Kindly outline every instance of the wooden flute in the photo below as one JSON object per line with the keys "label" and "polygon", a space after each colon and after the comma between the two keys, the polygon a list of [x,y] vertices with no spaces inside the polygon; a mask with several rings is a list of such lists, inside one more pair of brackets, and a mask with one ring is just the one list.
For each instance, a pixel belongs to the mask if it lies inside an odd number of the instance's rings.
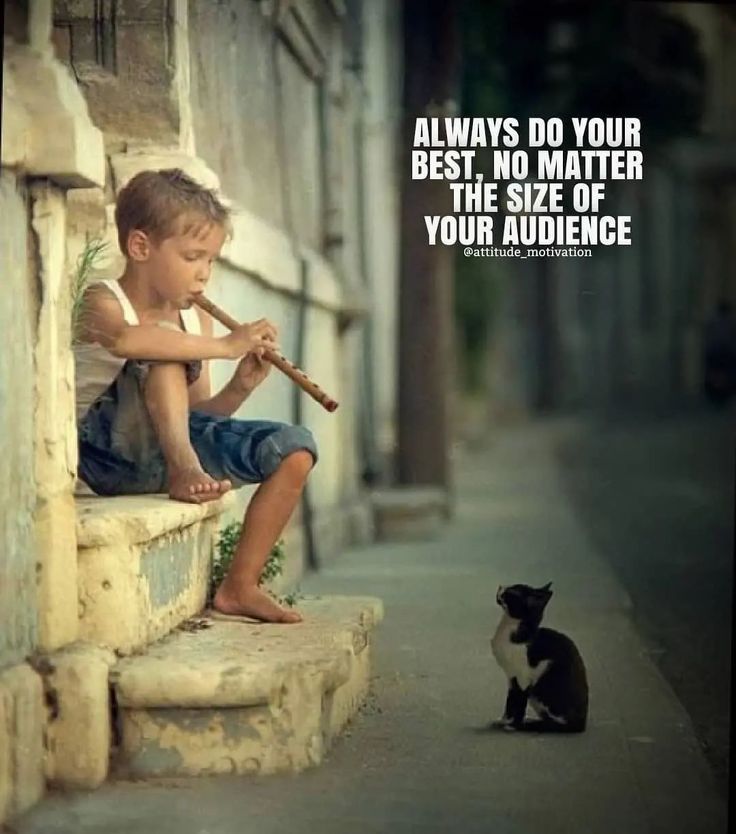
{"label": "wooden flute", "polygon": [[[334,412],[338,407],[338,403],[327,394],[301,370],[283,356],[273,351],[266,349],[262,356],[274,365],[321,405],[329,412]],[[195,303],[227,328],[233,330],[241,324],[204,296],[199,294],[195,299]]]}

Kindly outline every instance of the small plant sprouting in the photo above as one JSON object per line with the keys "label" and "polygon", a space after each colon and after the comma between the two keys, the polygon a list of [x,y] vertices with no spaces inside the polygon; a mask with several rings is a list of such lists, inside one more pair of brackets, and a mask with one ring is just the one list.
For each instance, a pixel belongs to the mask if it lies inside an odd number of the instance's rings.
{"label": "small plant sprouting", "polygon": [[269,582],[275,579],[283,573],[283,565],[286,555],[284,546],[284,542],[281,538],[275,544],[264,567],[259,580],[259,585]]}
{"label": "small plant sprouting", "polygon": [[78,257],[76,267],[71,279],[71,328],[73,344],[78,342],[81,328],[81,310],[84,293],[91,277],[91,273],[99,259],[103,256],[107,247],[107,242],[96,237],[87,241],[84,248]]}
{"label": "small plant sprouting", "polygon": [[[213,559],[208,596],[208,603],[212,602],[217,588],[226,575],[231,565],[242,528],[242,522],[234,521],[221,528],[215,548],[216,552]],[[283,574],[283,565],[286,555],[283,539],[279,540],[273,547],[259,579],[259,586],[271,581]],[[292,608],[299,595],[295,593],[291,593],[283,601]]]}
{"label": "small plant sprouting", "polygon": [[298,587],[297,590],[291,592],[283,597],[281,601],[289,607],[294,607],[299,599],[303,598],[303,596],[300,592]]}

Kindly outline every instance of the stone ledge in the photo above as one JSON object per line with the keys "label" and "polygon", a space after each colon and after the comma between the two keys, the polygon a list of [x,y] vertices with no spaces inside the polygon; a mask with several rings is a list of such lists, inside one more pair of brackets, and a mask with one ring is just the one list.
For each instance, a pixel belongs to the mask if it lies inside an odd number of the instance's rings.
{"label": "stone ledge", "polygon": [[233,504],[234,497],[231,493],[220,499],[202,504],[189,504],[173,500],[164,494],[154,495],[102,497],[76,497],[77,517],[77,539],[79,548],[96,547],[113,544],[136,544],[148,541],[169,532],[221,514]]}
{"label": "stone ledge", "polygon": [[109,670],[116,659],[113,653],[88,644],[74,643],[57,652],[42,656],[36,664],[36,670],[43,676],[47,702],[53,705],[46,715],[45,732],[46,749],[45,770],[47,782],[54,787],[94,789],[107,778],[111,745]]}
{"label": "stone ledge", "polygon": [[121,716],[122,740],[118,774],[137,777],[188,776],[231,772],[262,773],[299,769],[320,762],[329,744],[360,704],[368,688],[370,657],[370,632],[383,616],[382,601],[373,598],[327,597],[302,600],[298,605],[305,618],[303,623],[285,626],[203,618],[197,631],[182,630],[163,639],[143,655],[119,661],[110,674]]}
{"label": "stone ledge", "polygon": [[200,505],[174,501],[163,495],[77,498],[79,630],[81,639],[126,655],[161,637],[204,607],[209,581],[211,560],[220,516],[234,499],[230,496]]}
{"label": "stone ledge", "polygon": [[410,541],[431,538],[438,533],[448,514],[448,495],[442,488],[427,486],[398,486],[375,491],[371,497],[377,538],[381,540],[398,541]]}
{"label": "stone ledge", "polygon": [[65,67],[48,53],[6,41],[4,60],[3,86],[2,165],[18,169],[26,175],[49,178],[66,188],[103,186],[105,179],[105,162],[102,134],[91,122],[86,102],[78,86]]}
{"label": "stone ledge", "polygon": [[144,655],[120,660],[112,671],[111,678],[115,685],[118,703],[122,707],[198,707],[211,706],[236,707],[269,702],[277,694],[283,671],[291,664],[317,666],[325,675],[326,688],[330,690],[347,679],[348,671],[343,649],[357,656],[365,646],[365,633],[382,619],[382,608],[379,600],[350,597],[306,598],[298,606],[305,618],[303,623],[288,627],[276,625],[203,618],[203,628],[194,632],[183,630],[170,635],[149,648]]}
{"label": "stone ledge", "polygon": [[3,820],[21,813],[36,803],[41,797],[44,791],[43,752],[43,724],[44,704],[41,678],[25,663],[0,671],[0,829]]}

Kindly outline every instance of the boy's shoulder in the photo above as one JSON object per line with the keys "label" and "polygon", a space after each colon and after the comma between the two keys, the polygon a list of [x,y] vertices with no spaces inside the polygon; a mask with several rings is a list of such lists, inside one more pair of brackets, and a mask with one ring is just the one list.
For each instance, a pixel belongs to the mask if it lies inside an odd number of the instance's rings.
{"label": "boy's shoulder", "polygon": [[81,298],[78,319],[78,341],[83,342],[100,342],[104,344],[104,335],[116,335],[126,324],[124,315],[121,305],[114,292],[105,283],[97,282],[87,286]]}

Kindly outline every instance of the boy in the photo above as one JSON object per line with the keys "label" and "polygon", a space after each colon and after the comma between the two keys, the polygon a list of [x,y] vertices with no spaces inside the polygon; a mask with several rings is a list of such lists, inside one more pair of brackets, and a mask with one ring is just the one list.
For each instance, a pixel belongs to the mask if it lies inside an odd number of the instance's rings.
{"label": "boy", "polygon": [[[224,337],[213,337],[213,320],[193,303],[205,289],[215,260],[230,230],[229,213],[212,191],[205,189],[178,169],[139,172],[120,192],[116,207],[117,238],[127,264],[120,279],[95,283],[84,294],[78,343],[75,347],[80,477],[99,495],[167,492],[172,499],[197,503],[211,500],[244,483],[261,483],[248,507],[231,568],[216,593],[213,604],[220,613],[249,616],[266,622],[295,623],[303,618],[295,611],[285,609],[258,587],[259,576],[271,550],[298,501],[318,452],[310,432],[303,427],[273,422],[229,419],[271,370],[262,353],[267,348],[278,349],[276,327],[265,319],[243,325]],[[210,388],[209,359],[240,359],[231,380],[213,397]]]}

